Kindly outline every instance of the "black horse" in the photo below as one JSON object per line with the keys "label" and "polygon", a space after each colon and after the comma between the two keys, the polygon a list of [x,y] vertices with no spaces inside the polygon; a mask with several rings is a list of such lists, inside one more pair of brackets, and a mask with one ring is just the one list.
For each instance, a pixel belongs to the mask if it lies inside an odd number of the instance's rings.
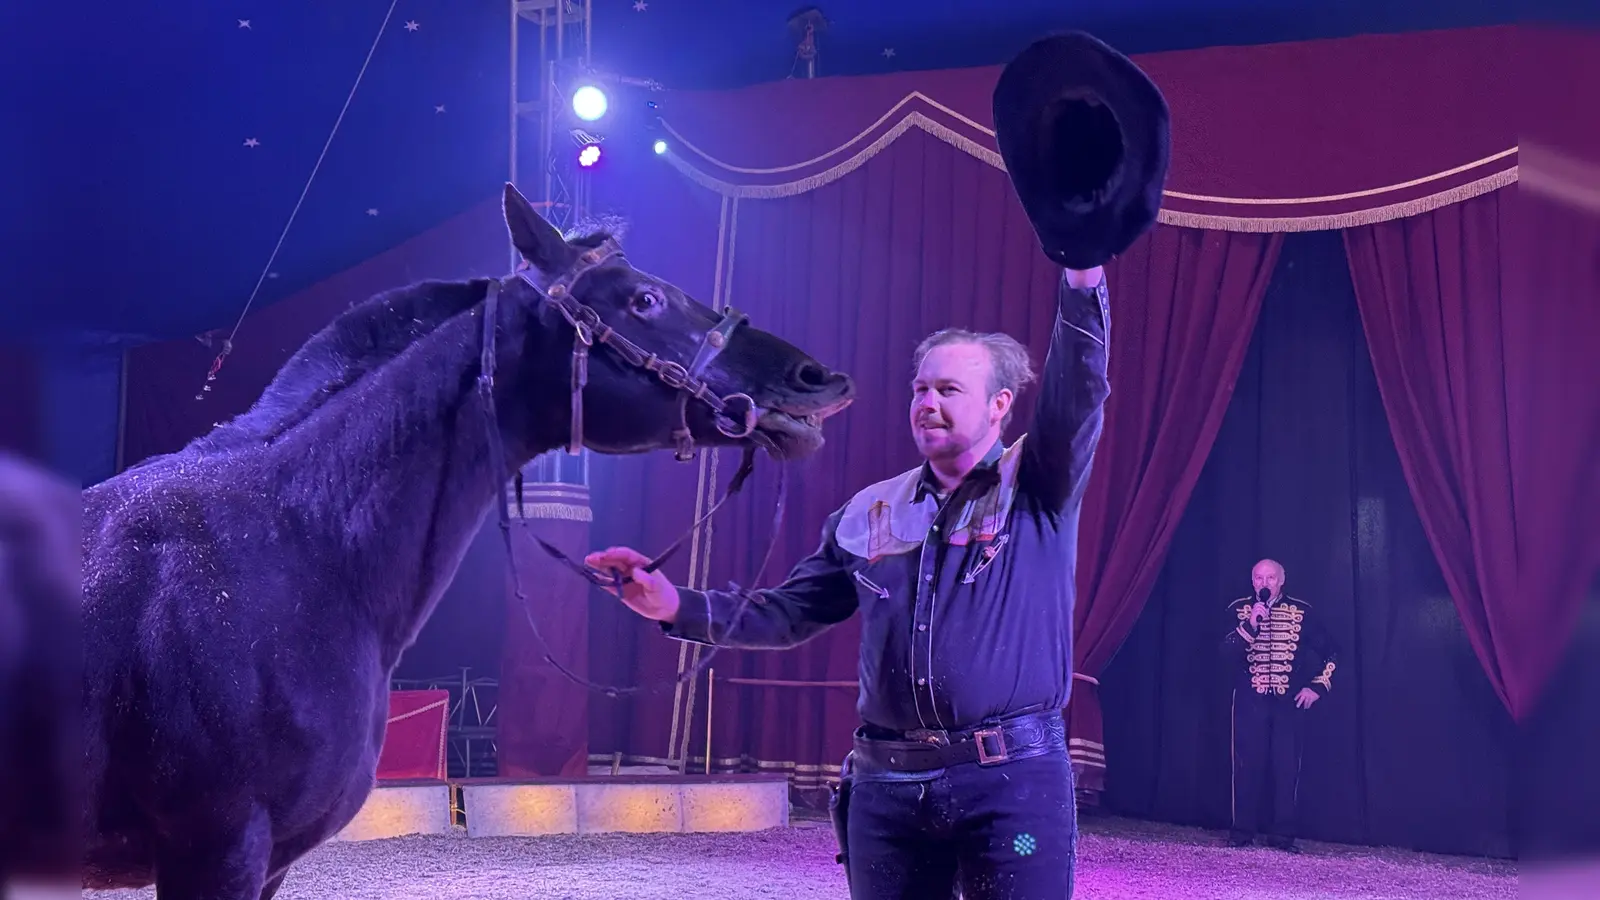
{"label": "black horse", "polygon": [[374,785],[392,670],[429,617],[486,514],[522,463],[575,441],[601,454],[757,443],[778,457],[804,456],[821,446],[821,420],[849,404],[853,384],[779,338],[701,305],[672,285],[632,268],[605,233],[568,242],[507,184],[505,220],[527,267],[506,279],[423,283],[372,298],[339,317],[291,358],[252,410],[174,454],[154,458],[84,493],[84,681],[88,835],[83,884],[88,888],[155,886],[162,900],[264,900],[275,894],[291,864],[351,821]]}

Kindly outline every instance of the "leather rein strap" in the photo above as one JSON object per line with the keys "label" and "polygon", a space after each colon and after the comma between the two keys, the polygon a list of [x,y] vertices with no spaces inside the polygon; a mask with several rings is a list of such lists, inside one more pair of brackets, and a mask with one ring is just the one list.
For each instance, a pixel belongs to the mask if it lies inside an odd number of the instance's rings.
{"label": "leather rein strap", "polygon": [[[673,433],[676,460],[693,460],[695,448],[688,422],[688,403],[692,398],[710,406],[717,431],[731,438],[748,440],[741,462],[722,498],[643,569],[653,573],[742,488],[753,471],[756,448],[767,443],[755,427],[762,410],[743,392],[720,397],[708,386],[702,374],[748,317],[726,307],[718,323],[703,336],[695,357],[688,367],[647,352],[605,324],[593,309],[573,298],[573,288],[583,276],[623,253],[613,238],[580,254],[577,264],[541,288],[525,266],[510,277],[520,278],[564,317],[574,330],[571,376],[571,433],[567,450],[574,455],[583,448],[583,391],[587,384],[588,352],[597,344],[609,348],[629,365],[650,373],[678,392],[679,424]],[[508,470],[493,397],[501,281],[490,281],[484,304],[483,340],[477,384],[489,430],[489,450],[495,479],[502,484]],[[502,486],[496,504],[515,593],[533,635],[544,651],[544,659],[571,682],[612,698],[645,690],[645,686],[622,687],[597,684],[574,673],[555,659],[535,620],[523,591],[511,539],[509,504]],[[574,560],[550,544],[535,537],[545,551],[594,584],[620,592],[632,578],[620,572],[602,573]],[[788,470],[782,466],[769,545],[753,583],[759,583],[777,543],[786,501]],[[714,646],[696,664],[673,679],[653,683],[654,690],[682,684],[698,676],[720,648]],[[752,592],[729,584],[742,597],[735,618],[756,598]],[[521,472],[515,476],[521,504]]]}

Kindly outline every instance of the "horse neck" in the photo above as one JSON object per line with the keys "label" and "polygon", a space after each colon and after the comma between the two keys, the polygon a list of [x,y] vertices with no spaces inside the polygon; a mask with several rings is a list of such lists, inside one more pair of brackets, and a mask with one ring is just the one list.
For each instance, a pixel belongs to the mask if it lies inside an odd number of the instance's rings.
{"label": "horse neck", "polygon": [[[456,573],[485,516],[514,472],[535,456],[562,444],[555,422],[564,427],[567,395],[544,397],[538,391],[566,385],[566,368],[550,333],[526,310],[508,304],[501,306],[493,411],[487,409],[476,383],[481,369],[483,306],[457,316],[333,402],[279,444],[285,493],[336,558],[329,561],[352,601],[369,612],[389,668],[412,643]],[[505,470],[496,471],[489,441],[500,440]]]}

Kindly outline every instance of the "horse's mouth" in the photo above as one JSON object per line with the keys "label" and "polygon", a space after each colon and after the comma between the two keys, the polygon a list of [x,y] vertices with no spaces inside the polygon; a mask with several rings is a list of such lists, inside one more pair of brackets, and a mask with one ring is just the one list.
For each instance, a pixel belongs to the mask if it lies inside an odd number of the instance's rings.
{"label": "horse's mouth", "polygon": [[802,414],[796,414],[780,409],[765,409],[758,420],[757,429],[773,441],[775,451],[781,456],[790,458],[807,455],[819,449],[824,442],[823,421],[850,406],[851,399],[845,399],[818,410]]}

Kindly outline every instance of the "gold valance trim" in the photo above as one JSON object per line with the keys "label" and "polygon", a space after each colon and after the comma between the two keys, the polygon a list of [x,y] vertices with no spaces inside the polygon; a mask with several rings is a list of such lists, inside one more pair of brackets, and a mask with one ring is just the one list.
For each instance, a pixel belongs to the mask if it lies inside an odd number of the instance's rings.
{"label": "gold valance trim", "polygon": [[[780,199],[816,190],[849,175],[915,127],[1001,171],[1006,168],[998,152],[917,110],[910,110],[879,136],[833,166],[803,178],[778,183],[744,184],[723,179],[695,165],[688,157],[671,151],[664,158],[692,182],[730,199]],[[1465,184],[1411,200],[1353,211],[1328,215],[1240,217],[1161,209],[1157,221],[1174,226],[1242,232],[1294,232],[1349,228],[1415,215],[1471,198],[1516,182],[1519,170],[1514,165]],[[1448,178],[1506,159],[1519,151],[1515,146],[1474,161],[1395,184],[1332,195],[1294,198],[1240,198],[1204,195],[1168,190],[1163,193],[1173,199],[1220,204],[1251,205],[1303,205],[1373,197]],[[741,167],[718,160],[691,143],[664,121],[663,126],[691,153],[725,172],[750,175],[777,174],[805,168],[839,155],[859,143],[912,101],[925,102],[975,131],[993,137],[993,131],[916,91],[902,99],[872,124],[836,148],[802,162],[784,166],[763,168]]]}
{"label": "gold valance trim", "polygon": [[[661,125],[678,143],[713,166],[728,172],[750,175],[774,175],[810,167],[842,153],[854,146],[891,119],[898,112],[913,101],[921,101],[981,133],[994,138],[994,131],[949,107],[917,91],[913,91],[904,97],[865,128],[839,145],[807,160],[776,167],[741,167],[717,159],[688,140],[669,123],[663,120]],[[914,110],[910,115],[922,115]]]}
{"label": "gold valance trim", "polygon": [[1467,200],[1516,183],[1518,179],[1518,167],[1513,167],[1444,191],[1402,202],[1342,213],[1314,216],[1284,217],[1240,217],[1213,215],[1161,209],[1157,221],[1173,226],[1235,232],[1266,233],[1287,233],[1332,230],[1364,226],[1414,216]]}
{"label": "gold valance trim", "polygon": [[1193,201],[1241,205],[1301,205],[1358,199],[1407,189],[1467,172],[1506,158],[1518,152],[1519,148],[1515,146],[1494,154],[1445,170],[1398,183],[1346,193],[1298,198],[1238,198],[1193,194],[1169,190],[1163,190],[1164,196]]}

